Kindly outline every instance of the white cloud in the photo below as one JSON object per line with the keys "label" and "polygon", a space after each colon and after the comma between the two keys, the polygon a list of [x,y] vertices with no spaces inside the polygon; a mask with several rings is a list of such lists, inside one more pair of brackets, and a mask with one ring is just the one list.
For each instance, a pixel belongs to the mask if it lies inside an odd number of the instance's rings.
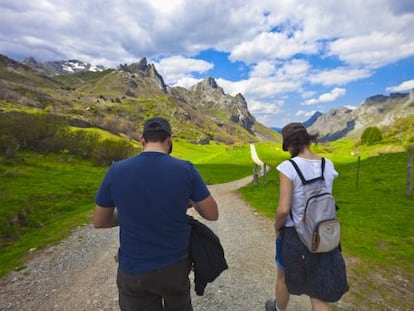
{"label": "white cloud", "polygon": [[313,97],[316,93],[315,91],[303,91],[301,92],[302,98],[304,98],[305,99]]}
{"label": "white cloud", "polygon": [[317,98],[313,98],[306,101],[301,105],[307,106],[312,105],[314,105],[319,103],[323,103],[332,102],[339,98],[340,97],[346,94],[346,90],[342,88],[334,88],[331,92],[322,94]]}
{"label": "white cloud", "polygon": [[308,118],[309,118],[315,114],[316,110],[310,111],[298,110],[295,115],[298,116],[302,116]]}
{"label": "white cloud", "polygon": [[396,86],[388,87],[386,90],[389,92],[393,92],[408,91],[414,89],[414,78],[413,80],[409,80],[405,81],[400,84]]}
{"label": "white cloud", "polygon": [[276,69],[274,62],[266,61],[259,61],[252,69],[250,72],[250,78],[264,78],[274,76]]}
{"label": "white cloud", "polygon": [[[66,0],[57,2],[21,0],[15,3],[2,1],[0,7],[0,49],[5,54],[12,52],[23,58],[32,49],[35,40],[36,56],[42,58],[74,58],[83,55],[86,61],[97,58],[105,60],[105,65],[116,65],[144,57],[157,58],[161,56],[182,55],[190,57],[207,48],[230,52],[231,59],[253,64],[263,61],[288,60],[296,56],[323,54],[325,45],[329,54],[351,64],[358,64],[370,66],[379,66],[414,54],[413,14],[407,14],[412,6],[401,1],[381,0],[367,0],[360,4],[350,1],[333,2],[329,1],[307,2],[300,0],[282,1],[264,0],[253,3],[247,0],[234,1],[224,0],[219,3],[213,0],[194,1],[188,0],[151,0],[127,1],[109,0],[101,2],[87,0],[77,3],[77,9],[73,11],[73,2]],[[30,42],[21,39],[25,36],[36,38]],[[43,40],[50,44],[38,44]]]}
{"label": "white cloud", "polygon": [[339,39],[331,43],[329,54],[334,55],[338,55],[340,59],[349,64],[358,66],[363,65],[373,68],[377,68],[404,58],[414,54],[414,42],[407,40],[406,36],[399,33],[388,33],[375,32],[365,35]]}
{"label": "white cloud", "polygon": [[252,101],[248,103],[249,109],[249,111],[253,113],[264,114],[272,114],[280,112],[281,106],[283,105],[283,101],[279,101],[271,103],[256,101]]}
{"label": "white cloud", "polygon": [[285,82],[289,80],[295,81],[302,80],[307,75],[311,68],[310,64],[306,60],[296,59],[286,61],[282,62],[272,61],[261,61],[254,65],[249,75],[250,78],[274,78]]}
{"label": "white cloud", "polygon": [[311,68],[311,66],[308,61],[299,59],[292,59],[292,60],[284,64],[281,71],[282,71],[284,76],[288,77],[291,79],[301,79],[305,78],[308,74]]}
{"label": "white cloud", "polygon": [[309,42],[303,41],[295,37],[290,37],[286,34],[269,32],[264,32],[259,34],[252,40],[244,41],[235,46],[232,50],[230,56],[230,60],[236,60],[243,61],[247,63],[255,63],[259,59],[288,59],[297,54],[315,54],[319,51],[316,42]]}
{"label": "white cloud", "polygon": [[301,86],[300,81],[291,81],[279,79],[278,77],[259,77],[257,78],[252,78],[236,81],[231,81],[219,78],[220,79],[216,79],[217,83],[223,88],[225,92],[234,96],[238,93],[242,93],[248,102],[253,100],[260,101],[272,101],[275,97],[279,97],[290,92],[296,92]]}
{"label": "white cloud", "polygon": [[184,81],[182,79],[191,77],[191,74],[195,72],[198,73],[204,73],[213,68],[215,65],[206,61],[192,58],[186,58],[182,56],[173,56],[171,57],[161,59],[158,63],[154,61],[154,64],[159,72],[163,77],[167,84],[175,85],[179,80]]}
{"label": "white cloud", "polygon": [[178,80],[177,80],[175,84],[171,86],[177,87],[176,86],[182,87],[187,89],[196,84],[202,81],[202,79],[197,79],[190,77],[183,77]]}
{"label": "white cloud", "polygon": [[[91,63],[114,67],[121,63],[132,63],[144,57],[155,60],[156,67],[168,84],[188,87],[198,82],[195,76],[209,75],[220,62],[199,60],[195,58],[198,53],[208,49],[228,53],[230,60],[240,62],[244,69],[251,68],[241,78],[216,81],[230,94],[242,93],[248,102],[271,103],[296,93],[309,103],[317,104],[336,97],[332,92],[317,97],[307,90],[318,84],[332,88],[344,87],[348,83],[371,77],[380,67],[414,55],[414,6],[410,0],[318,1],[291,0],[287,1],[263,0],[259,1],[241,0],[199,0],[112,0],[100,1],[92,0],[76,1],[76,11],[71,0],[10,1],[0,0],[0,52],[17,59],[32,56],[40,61],[76,58]],[[295,104],[286,99],[284,103],[278,106],[288,105],[285,111],[263,108],[262,119],[280,120],[291,111],[296,111]],[[403,83],[386,89],[392,91],[397,91],[408,86]]]}
{"label": "white cloud", "polygon": [[371,76],[372,72],[367,69],[357,69],[345,67],[339,67],[334,69],[328,70],[324,70],[316,71],[309,76],[308,79],[311,83],[316,83],[321,84],[325,86],[336,85],[343,85],[350,82],[359,80]]}
{"label": "white cloud", "polygon": [[252,100],[253,101],[248,101],[248,107],[250,112],[255,116],[256,120],[263,124],[269,124],[270,127],[272,124],[276,124],[274,121],[275,117],[276,117],[282,113],[282,107],[284,104],[284,100],[276,100],[272,102],[264,102]]}

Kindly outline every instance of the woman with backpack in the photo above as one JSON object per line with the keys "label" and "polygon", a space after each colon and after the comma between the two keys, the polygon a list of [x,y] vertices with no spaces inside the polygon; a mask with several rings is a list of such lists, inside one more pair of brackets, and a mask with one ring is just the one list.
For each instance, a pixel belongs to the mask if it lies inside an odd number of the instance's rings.
{"label": "woman with backpack", "polygon": [[313,311],[321,311],[330,310],[329,303],[338,301],[349,289],[346,274],[345,263],[339,245],[327,252],[313,252],[307,248],[298,235],[295,226],[301,222],[305,209],[305,195],[304,180],[308,181],[320,179],[324,180],[324,186],[331,194],[334,180],[338,175],[332,162],[328,158],[324,160],[310,149],[311,142],[315,142],[316,137],[309,134],[303,124],[295,122],[287,125],[282,129],[283,145],[283,150],[291,153],[291,159],[282,162],[277,168],[279,172],[280,188],[279,203],[275,218],[276,244],[276,259],[277,275],[275,293],[276,298],[266,301],[266,311],[281,311],[286,310],[289,300],[290,294],[299,295],[309,295]]}

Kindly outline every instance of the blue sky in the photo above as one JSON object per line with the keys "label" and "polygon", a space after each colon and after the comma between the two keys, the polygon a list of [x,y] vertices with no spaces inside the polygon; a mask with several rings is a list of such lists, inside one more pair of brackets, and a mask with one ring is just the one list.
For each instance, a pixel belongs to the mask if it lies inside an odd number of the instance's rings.
{"label": "blue sky", "polygon": [[414,86],[414,0],[320,0],[316,1],[298,0],[232,0],[105,0],[64,0],[14,1],[0,0],[0,53],[20,61],[30,56],[39,61],[74,59],[115,68],[122,63],[134,63],[145,57],[154,64],[168,85],[188,87],[209,76],[214,77],[219,85],[230,95],[243,94],[254,117],[260,122],[270,127],[280,127],[289,122],[306,120],[316,111],[326,112],[338,106],[358,107],[368,96],[398,92],[409,92]]}

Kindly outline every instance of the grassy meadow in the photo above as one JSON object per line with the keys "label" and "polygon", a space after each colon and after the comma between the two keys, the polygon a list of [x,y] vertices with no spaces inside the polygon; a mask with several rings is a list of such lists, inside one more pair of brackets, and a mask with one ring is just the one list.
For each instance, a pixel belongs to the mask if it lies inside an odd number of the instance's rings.
{"label": "grassy meadow", "polygon": [[69,155],[42,154],[31,152],[21,152],[17,157],[10,159],[0,158],[0,246],[2,250],[0,254],[0,276],[12,269],[21,269],[24,264],[24,260],[33,250],[40,249],[49,244],[55,243],[66,237],[72,228],[90,222],[90,218],[93,198],[105,168],[94,165],[87,161],[77,159]]}
{"label": "grassy meadow", "polygon": [[[36,250],[41,249],[47,245],[55,243],[67,236],[73,228],[91,221],[91,215],[94,205],[94,195],[108,166],[98,166],[89,161],[83,160],[65,153],[59,154],[24,151],[18,152],[15,158],[6,158],[0,157],[0,220],[0,246],[2,250],[0,254],[0,277],[12,269],[22,269],[26,258]],[[221,144],[214,144],[199,146],[178,140],[174,144],[173,155],[183,159],[190,160],[197,166],[203,177],[208,184],[222,183],[248,176],[251,172],[249,146],[228,146]]]}
{"label": "grassy meadow", "polygon": [[[331,159],[340,175],[334,183],[334,194],[340,207],[338,217],[342,223],[342,245],[346,258],[350,258],[352,265],[349,269],[352,299],[363,301],[371,292],[380,293],[379,302],[372,302],[374,306],[389,305],[403,305],[410,302],[398,301],[390,287],[394,284],[403,284],[405,279],[409,290],[414,278],[414,227],[412,221],[414,214],[414,197],[406,197],[407,153],[401,149],[382,146],[360,146],[356,148],[353,141],[341,140],[328,145],[322,144],[313,147],[316,152]],[[43,154],[25,151],[10,159],[0,157],[0,242],[1,250],[0,256],[0,276],[11,270],[23,268],[25,260],[33,253],[66,237],[73,228],[91,221],[94,197],[102,177],[107,168],[66,154]],[[221,144],[195,145],[176,138],[173,149],[173,156],[193,161],[208,184],[224,183],[251,175],[253,171],[249,145],[229,146]],[[288,153],[282,151],[279,143],[257,143],[256,148],[259,157],[271,167],[264,186],[261,179],[257,187],[250,184],[240,190],[241,196],[253,207],[266,217],[273,219],[278,200],[278,176],[274,166],[288,158]],[[355,148],[361,158],[357,184],[357,156],[352,155]],[[380,273],[383,279],[374,278],[374,273]],[[378,290],[379,285],[385,288]]]}
{"label": "grassy meadow", "polygon": [[[412,220],[414,216],[414,197],[406,196],[407,166],[408,152],[383,153],[384,146],[358,147],[361,159],[358,171],[358,157],[350,155],[355,145],[349,141],[339,141],[327,146],[314,146],[317,152],[333,160],[339,175],[334,184],[334,195],[340,208],[337,215],[342,224],[341,231],[341,243],[348,265],[349,282],[351,287],[350,294],[344,297],[345,311],[352,305],[363,305],[365,310],[390,310],[398,307],[398,310],[408,310],[414,302],[414,296],[410,295],[404,300],[399,299],[402,292],[413,292],[414,268],[414,228]],[[280,152],[280,146],[268,146],[265,144],[256,146],[259,156],[273,167],[266,179],[266,185],[261,178],[256,188],[250,185],[239,190],[243,199],[265,216],[273,220],[279,197],[278,189],[279,181],[275,167],[279,162],[288,158],[288,154]]]}

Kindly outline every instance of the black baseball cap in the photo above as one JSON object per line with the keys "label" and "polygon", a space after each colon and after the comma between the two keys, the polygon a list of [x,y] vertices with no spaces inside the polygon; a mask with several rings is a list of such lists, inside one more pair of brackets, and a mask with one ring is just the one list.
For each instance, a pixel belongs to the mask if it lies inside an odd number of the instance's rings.
{"label": "black baseball cap", "polygon": [[148,119],[144,124],[143,134],[144,133],[145,133],[153,131],[163,131],[171,135],[171,127],[169,123],[166,119],[159,117],[153,117],[155,118]]}

